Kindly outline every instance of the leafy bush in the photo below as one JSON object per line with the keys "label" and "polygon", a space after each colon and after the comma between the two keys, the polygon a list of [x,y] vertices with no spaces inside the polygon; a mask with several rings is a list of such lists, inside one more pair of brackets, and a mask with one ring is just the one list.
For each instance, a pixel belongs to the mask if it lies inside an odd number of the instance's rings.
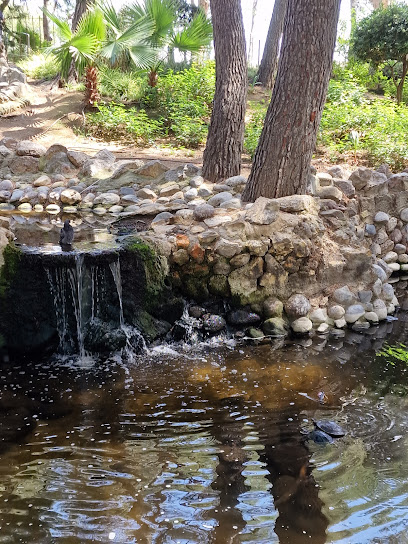
{"label": "leafy bush", "polygon": [[244,144],[244,151],[250,155],[252,159],[255,153],[262,130],[267,109],[267,105],[260,103],[252,103],[250,109],[247,114],[247,120],[245,125]]}
{"label": "leafy bush", "polygon": [[[348,78],[344,81],[331,80],[319,131],[317,144],[332,160],[345,159],[350,155],[364,160],[365,164],[373,166],[386,162],[394,169],[402,169],[408,165],[408,141],[406,137],[406,127],[408,123],[408,107],[403,104],[398,106],[391,98],[369,98],[365,89],[352,79]],[[245,130],[244,150],[253,157],[262,129],[267,106],[262,104],[252,104],[247,114],[248,119]]]}
{"label": "leafy bush", "polygon": [[147,90],[147,80],[145,76],[139,72],[132,71],[130,72],[110,68],[106,66],[102,66],[100,69],[99,78],[99,90],[102,96],[111,98],[116,101],[133,101],[138,102],[142,100]]}
{"label": "leafy bush", "polygon": [[[344,85],[344,92],[339,93],[338,82],[330,82],[329,98],[324,109],[318,139],[318,145],[324,145],[334,154],[338,155],[352,151],[362,157],[372,166],[386,161],[392,167],[396,169],[404,168],[408,161],[408,143],[406,139],[406,128],[408,121],[408,107],[404,105],[399,106],[387,98],[381,98],[369,99],[361,95],[361,89],[350,90],[350,86]],[[350,136],[352,132],[357,132],[359,136],[358,141]]]}
{"label": "leafy bush", "polygon": [[54,56],[47,56],[38,52],[38,54],[34,54],[27,58],[19,61],[17,64],[28,76],[34,79],[43,79],[50,80],[55,78],[59,72],[59,65]]}
{"label": "leafy bush", "polygon": [[126,108],[123,104],[112,103],[108,105],[98,105],[99,112],[89,113],[87,117],[88,121],[87,125],[87,129],[89,133],[97,137],[104,138],[108,135],[110,140],[120,139],[131,140],[136,143],[143,144],[149,143],[162,133],[163,127],[161,119],[150,119],[144,109],[130,108]]}
{"label": "leafy bush", "polygon": [[206,140],[215,86],[215,67],[213,61],[201,65],[193,64],[191,68],[176,72],[171,70],[166,73],[161,73],[156,87],[152,88],[147,85],[147,76],[131,72],[126,74],[115,69],[102,68],[100,89],[103,95],[116,99],[139,101],[144,110],[128,109],[119,104],[100,105],[98,113],[88,114],[87,118],[89,131],[96,136],[113,138],[137,138],[139,143],[150,142],[155,136],[173,136],[177,143],[185,147],[197,147]]}

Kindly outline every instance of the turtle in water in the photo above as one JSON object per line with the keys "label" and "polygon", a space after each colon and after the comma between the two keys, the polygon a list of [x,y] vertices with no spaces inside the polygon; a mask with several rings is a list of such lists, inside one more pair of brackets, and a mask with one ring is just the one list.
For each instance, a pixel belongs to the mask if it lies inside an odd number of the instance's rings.
{"label": "turtle in water", "polygon": [[334,421],[326,420],[316,420],[312,419],[313,423],[315,427],[315,431],[319,430],[328,435],[334,438],[339,438],[345,436],[346,432],[343,428]]}
{"label": "turtle in water", "polygon": [[334,439],[328,434],[317,428],[307,433],[306,438],[307,440],[311,440],[316,443],[318,444],[322,444],[333,443]]}

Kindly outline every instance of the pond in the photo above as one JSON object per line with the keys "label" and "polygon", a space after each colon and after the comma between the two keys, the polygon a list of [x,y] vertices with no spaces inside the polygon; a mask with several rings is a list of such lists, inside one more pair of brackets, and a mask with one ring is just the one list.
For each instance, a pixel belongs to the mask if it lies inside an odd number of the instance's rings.
{"label": "pond", "polygon": [[[351,544],[408,542],[408,363],[391,356],[376,356],[386,343],[393,346],[408,339],[408,315],[400,311],[397,321],[390,321],[360,334],[352,332],[262,345],[240,345],[219,339],[202,346],[159,346],[140,356],[113,355],[104,359],[48,356],[40,360],[5,361],[0,368],[2,384],[0,403],[0,543],[60,544],[107,543],[212,543]],[[313,428],[312,419],[336,421],[347,433],[330,444],[317,444],[304,434]]]}

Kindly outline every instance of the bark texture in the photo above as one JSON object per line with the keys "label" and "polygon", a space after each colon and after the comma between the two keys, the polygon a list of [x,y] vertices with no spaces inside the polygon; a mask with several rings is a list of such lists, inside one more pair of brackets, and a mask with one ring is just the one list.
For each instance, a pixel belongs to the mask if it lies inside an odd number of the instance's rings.
{"label": "bark texture", "polygon": [[[52,41],[51,33],[50,35],[49,23],[48,19],[45,13],[43,11],[42,19],[43,17],[43,28],[44,40],[48,42]],[[43,7],[45,10],[49,10],[49,0],[43,0]]]}
{"label": "bark texture", "polygon": [[281,39],[288,0],[275,0],[273,12],[268,32],[262,59],[259,69],[258,76],[258,81],[267,88],[272,89],[277,69],[280,39]]}
{"label": "bark texture", "polygon": [[87,11],[88,7],[92,4],[92,0],[76,0],[76,3],[73,17],[72,22],[72,29],[73,33],[75,31],[80,20],[83,14]]}
{"label": "bark texture", "polygon": [[243,201],[254,201],[260,196],[275,198],[296,194],[304,194],[306,190],[311,160],[327,92],[333,58],[340,4],[340,0],[289,0],[284,26],[281,56],[275,85],[249,178],[243,194]]}
{"label": "bark texture", "polygon": [[203,159],[203,175],[207,180],[216,181],[240,174],[243,141],[247,88],[247,71],[245,37],[240,0],[211,0],[211,9],[213,25],[216,68],[216,85],[213,108],[207,141]]}

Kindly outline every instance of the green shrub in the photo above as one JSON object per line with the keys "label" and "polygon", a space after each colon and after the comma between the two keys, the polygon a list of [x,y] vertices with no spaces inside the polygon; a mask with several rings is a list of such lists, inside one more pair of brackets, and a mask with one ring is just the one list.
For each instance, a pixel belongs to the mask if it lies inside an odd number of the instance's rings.
{"label": "green shrub", "polygon": [[18,61],[17,64],[26,74],[28,76],[34,79],[43,79],[50,80],[55,78],[59,72],[59,65],[54,56],[47,56],[41,53],[36,53],[25,59]]}
{"label": "green shrub", "polygon": [[104,139],[108,134],[110,140],[126,139],[141,144],[151,143],[154,139],[162,133],[163,127],[161,119],[153,119],[149,118],[144,109],[128,108],[121,104],[112,103],[108,105],[98,105],[99,112],[93,113],[89,113],[87,117],[87,128],[88,132],[97,137]]}
{"label": "green shrub", "polygon": [[244,144],[244,151],[253,158],[255,153],[262,130],[267,109],[267,104],[263,103],[251,103],[251,106],[247,113],[247,120],[245,125]]}
{"label": "green shrub", "polygon": [[147,78],[139,72],[132,71],[128,72],[117,69],[113,69],[103,65],[100,69],[99,78],[99,90],[102,96],[111,98],[116,101],[129,101],[140,102],[146,93],[147,89]]}
{"label": "green shrub", "polygon": [[205,141],[210,118],[215,86],[215,66],[213,62],[201,64],[193,64],[190,68],[176,72],[169,70],[166,74],[161,71],[156,88],[148,87],[146,74],[131,72],[122,72],[117,69],[101,68],[100,89],[103,96],[110,97],[117,101],[122,100],[138,101],[144,109],[127,108],[117,103],[99,106],[99,113],[87,114],[88,131],[99,138],[119,139],[136,139],[140,143],[151,142],[154,138],[167,136],[174,137],[177,143],[184,147],[197,147]]}

